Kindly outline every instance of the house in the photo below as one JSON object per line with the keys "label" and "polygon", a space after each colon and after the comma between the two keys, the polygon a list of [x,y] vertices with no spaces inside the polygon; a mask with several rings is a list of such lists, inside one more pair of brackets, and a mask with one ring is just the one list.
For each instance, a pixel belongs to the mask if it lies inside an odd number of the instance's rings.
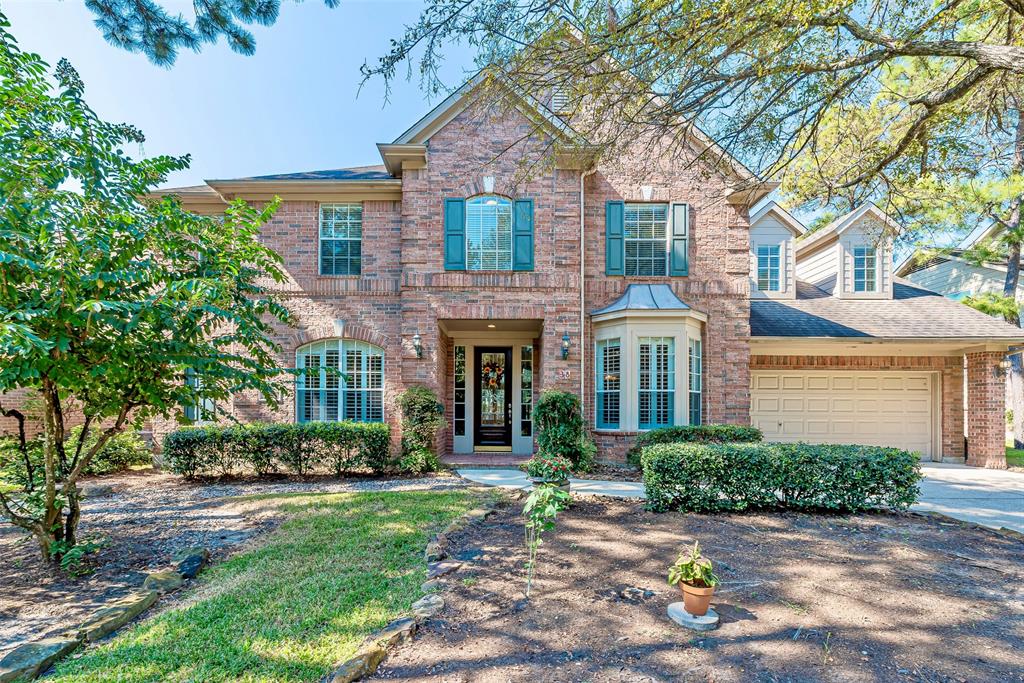
{"label": "house", "polygon": [[[214,214],[236,197],[258,203],[278,196],[284,201],[262,236],[282,256],[289,278],[283,292],[298,327],[277,329],[281,365],[342,370],[345,378],[323,371],[298,379],[293,400],[274,411],[248,395],[225,407],[242,420],[353,420],[399,422],[395,398],[408,385],[425,385],[441,396],[450,426],[442,441],[447,454],[468,463],[483,453],[530,454],[535,450],[533,408],[542,390],[560,389],[581,395],[601,459],[622,461],[637,432],[666,425],[753,422],[771,439],[884,444],[912,448],[929,460],[961,460],[976,465],[1004,464],[1002,364],[1008,346],[1024,339],[1020,330],[893,277],[885,214],[869,205],[803,240],[805,228],[781,207],[763,199],[777,184],[763,181],[696,131],[685,146],[643,138],[611,158],[598,158],[545,97],[508,94],[505,101],[480,99],[475,78],[389,143],[378,144],[382,165],[209,181],[198,187],[167,189],[195,211]],[[971,409],[965,419],[964,384]]]}
{"label": "house", "polygon": [[[1003,230],[1001,226],[993,226],[975,235],[970,235],[957,246],[930,254],[917,248],[896,267],[896,274],[921,286],[956,300],[987,293],[1002,294],[1006,275],[1006,263],[976,263],[964,258],[964,253],[973,248],[997,237]],[[1024,281],[1018,285],[1016,299],[1024,303]]]}

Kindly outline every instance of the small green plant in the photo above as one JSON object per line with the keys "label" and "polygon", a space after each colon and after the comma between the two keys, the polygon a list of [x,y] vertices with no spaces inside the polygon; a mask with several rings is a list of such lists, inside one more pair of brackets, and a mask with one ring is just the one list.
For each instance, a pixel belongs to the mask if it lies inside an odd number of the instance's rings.
{"label": "small green plant", "polygon": [[668,584],[675,586],[682,583],[697,587],[713,587],[719,584],[719,578],[714,574],[712,562],[701,554],[698,540],[689,551],[682,551],[673,565],[668,570]]}
{"label": "small green plant", "polygon": [[574,471],[587,472],[593,465],[596,449],[586,430],[579,397],[572,393],[551,390],[543,392],[534,409],[533,416],[537,430],[536,436],[539,452],[549,456],[557,456],[569,460]]}
{"label": "small green plant", "polygon": [[539,453],[520,467],[531,477],[541,479],[547,482],[565,482],[570,477],[572,464],[565,458],[557,456],[550,456]]}
{"label": "small green plant", "polygon": [[529,598],[536,569],[538,552],[542,539],[543,533],[554,529],[558,513],[567,506],[570,499],[570,495],[553,484],[543,484],[532,491],[524,505],[523,514],[525,518],[524,530],[528,557],[526,566],[527,574],[525,597]]}
{"label": "small green plant", "polygon": [[92,572],[92,568],[84,565],[85,556],[95,553],[105,545],[105,539],[91,539],[86,541],[81,541],[71,547],[64,541],[54,541],[52,548],[55,557],[59,557],[60,566],[63,571],[74,577],[86,576]]}

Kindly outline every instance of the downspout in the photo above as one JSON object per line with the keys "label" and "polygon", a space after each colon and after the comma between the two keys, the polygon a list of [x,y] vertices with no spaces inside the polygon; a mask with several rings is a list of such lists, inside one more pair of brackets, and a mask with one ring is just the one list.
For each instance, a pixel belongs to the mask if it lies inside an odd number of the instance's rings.
{"label": "downspout", "polygon": [[579,288],[580,294],[580,346],[581,350],[580,393],[581,405],[585,413],[586,390],[585,392],[586,362],[590,350],[585,343],[586,312],[585,303],[585,251],[586,247],[585,238],[585,178],[598,170],[592,167],[588,170],[581,172],[580,179],[580,284]]}

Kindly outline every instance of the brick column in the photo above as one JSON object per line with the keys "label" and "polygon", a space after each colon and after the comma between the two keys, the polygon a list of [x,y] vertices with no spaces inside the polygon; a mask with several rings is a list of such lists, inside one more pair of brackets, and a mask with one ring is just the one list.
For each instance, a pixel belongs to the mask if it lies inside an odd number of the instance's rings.
{"label": "brick column", "polygon": [[1003,352],[987,352],[967,353],[967,412],[968,442],[967,465],[991,468],[1006,468],[1005,449],[1005,376],[999,367]]}
{"label": "brick column", "polygon": [[963,359],[959,358],[959,363],[954,367],[946,367],[942,373],[942,403],[941,407],[942,421],[942,435],[941,454],[943,458],[958,459],[963,459],[965,454],[964,447],[964,372]]}

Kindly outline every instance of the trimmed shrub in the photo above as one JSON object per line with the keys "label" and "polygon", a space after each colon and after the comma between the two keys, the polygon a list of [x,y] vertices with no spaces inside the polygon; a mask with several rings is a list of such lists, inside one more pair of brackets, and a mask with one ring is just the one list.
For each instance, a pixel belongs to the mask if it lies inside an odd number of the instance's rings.
{"label": "trimmed shrub", "polygon": [[381,472],[387,467],[390,442],[390,427],[384,423],[311,422],[298,424],[265,424],[261,423],[183,428],[168,434],[163,441],[164,455],[172,471],[189,478],[212,474],[230,474],[240,469],[259,474],[283,471],[304,475],[316,471],[326,471],[338,476],[348,472],[366,471]]}
{"label": "trimmed shrub", "polygon": [[[84,471],[86,475],[101,475],[122,472],[137,466],[153,466],[152,452],[136,431],[128,430],[112,436],[92,459]],[[27,483],[27,471],[23,456],[19,448],[19,441],[16,437],[0,436],[0,478],[22,485]],[[41,482],[44,470],[44,461],[42,437],[37,436],[27,441],[28,456],[34,471],[34,478]],[[75,426],[71,431],[65,443],[68,450],[76,445],[82,426]],[[99,428],[90,429],[83,447],[83,453],[95,445]],[[66,474],[58,465],[58,476],[62,481]],[[73,457],[73,453],[69,450],[68,457]]]}
{"label": "trimmed shrub", "polygon": [[762,432],[755,427],[743,425],[721,424],[706,424],[702,425],[687,425],[663,427],[638,434],[634,445],[627,455],[627,461],[637,467],[641,466],[641,452],[646,447],[659,444],[678,443],[705,443],[760,442],[763,438]]}
{"label": "trimmed shrub", "polygon": [[655,511],[678,510],[704,512],[783,508],[808,510],[859,511],[877,508],[905,509],[915,502],[919,494],[917,483],[921,477],[918,456],[896,448],[865,446],[757,443],[706,444],[681,443],[653,445],[644,449],[641,457],[648,508]]}
{"label": "trimmed shrub", "polygon": [[536,429],[538,455],[551,458],[560,457],[570,461],[574,471],[587,472],[593,465],[596,449],[585,428],[580,401],[577,395],[568,392],[549,390],[542,393],[534,408],[532,415]]}
{"label": "trimmed shrub", "polygon": [[438,431],[448,426],[444,413],[444,407],[432,390],[421,386],[407,388],[398,398],[398,403],[402,413],[402,452],[399,462],[399,468],[403,471],[418,473],[440,470],[440,462],[434,449]]}

